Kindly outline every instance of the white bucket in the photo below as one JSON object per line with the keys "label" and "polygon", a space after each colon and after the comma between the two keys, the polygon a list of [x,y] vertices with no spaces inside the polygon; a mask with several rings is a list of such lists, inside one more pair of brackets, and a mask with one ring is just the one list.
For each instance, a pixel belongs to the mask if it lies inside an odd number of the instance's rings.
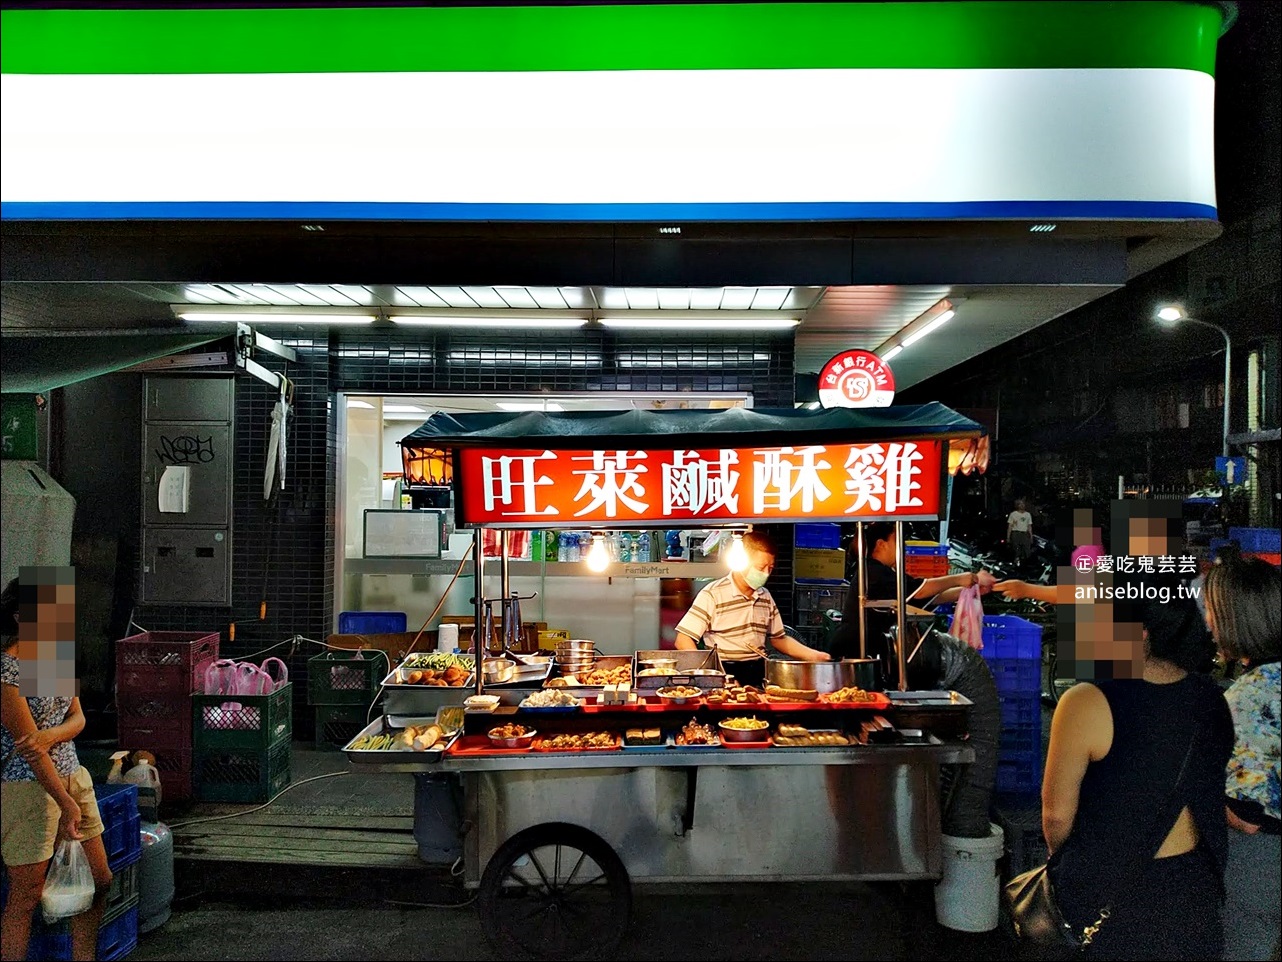
{"label": "white bucket", "polygon": [[988,838],[960,838],[942,835],[943,874],[935,890],[936,919],[944,927],[965,932],[987,932],[996,928],[999,920],[999,897],[1000,889],[997,863],[1004,851],[1004,833],[1000,827],[991,823]]}

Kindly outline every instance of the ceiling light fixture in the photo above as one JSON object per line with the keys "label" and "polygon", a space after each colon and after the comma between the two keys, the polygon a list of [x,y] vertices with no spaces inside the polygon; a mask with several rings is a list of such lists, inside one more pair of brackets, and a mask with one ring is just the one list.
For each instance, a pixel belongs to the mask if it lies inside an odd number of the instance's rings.
{"label": "ceiling light fixture", "polygon": [[902,343],[905,348],[912,345],[945,324],[955,316],[955,310],[949,309],[904,339]]}
{"label": "ceiling light fixture", "polygon": [[384,413],[402,414],[422,414],[426,413],[425,409],[417,406],[410,405],[384,404],[383,409]]}
{"label": "ceiling light fixture", "polygon": [[794,316],[780,317],[736,318],[712,318],[704,316],[693,316],[685,312],[675,312],[670,318],[651,315],[602,317],[599,322],[607,328],[620,329],[651,330],[671,329],[712,331],[719,330],[729,332],[747,330],[790,330],[800,324],[800,319]]}
{"label": "ceiling light fixture", "polygon": [[899,345],[896,345],[881,355],[881,359],[886,362],[888,362],[903,351],[903,346]]}
{"label": "ceiling light fixture", "polygon": [[496,402],[496,407],[501,410],[509,412],[564,412],[564,406],[554,402],[536,402]]}
{"label": "ceiling light fixture", "polygon": [[497,311],[492,314],[447,314],[417,315],[399,309],[388,317],[397,325],[431,327],[516,328],[568,329],[582,327],[590,319],[584,315],[569,316],[549,310],[547,315],[522,313],[506,316]]}
{"label": "ceiling light fixture", "polygon": [[1029,231],[1035,233],[1049,233],[1055,231],[1057,227],[1057,224],[1036,224],[1029,227]]}
{"label": "ceiling light fixture", "polygon": [[363,400],[355,399],[349,399],[346,406],[350,409],[354,408],[361,409],[374,409],[375,405]]}
{"label": "ceiling light fixture", "polygon": [[350,324],[371,324],[377,319],[374,312],[333,307],[242,305],[170,304],[170,309],[177,318],[189,322],[264,324],[312,324],[327,325]]}

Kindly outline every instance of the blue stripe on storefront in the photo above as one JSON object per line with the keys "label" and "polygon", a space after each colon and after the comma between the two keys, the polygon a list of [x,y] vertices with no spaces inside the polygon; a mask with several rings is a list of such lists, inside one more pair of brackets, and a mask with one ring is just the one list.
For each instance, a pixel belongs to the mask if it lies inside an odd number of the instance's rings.
{"label": "blue stripe on storefront", "polygon": [[994,220],[1217,220],[1216,207],[1190,202],[1143,201],[980,201],[972,202],[816,202],[539,204],[535,203],[221,202],[5,202],[0,205],[0,220],[289,220],[581,222],[664,221],[704,222],[727,221]]}

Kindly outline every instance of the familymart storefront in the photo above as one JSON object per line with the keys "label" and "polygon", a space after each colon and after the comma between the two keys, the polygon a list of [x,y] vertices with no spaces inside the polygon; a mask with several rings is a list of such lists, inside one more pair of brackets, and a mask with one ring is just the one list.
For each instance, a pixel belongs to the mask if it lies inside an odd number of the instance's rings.
{"label": "familymart storefront", "polygon": [[[0,145],[6,346],[107,333],[126,346],[153,344],[159,334],[258,331],[287,348],[289,359],[259,353],[254,362],[294,385],[284,484],[264,503],[261,472],[237,471],[230,490],[227,602],[146,604],[138,618],[150,627],[237,624],[233,655],[297,634],[324,638],[342,604],[349,546],[344,448],[349,396],[388,409],[421,398],[599,398],[603,408],[685,394],[768,408],[796,403],[795,379],[846,347],[872,350],[888,361],[901,389],[1113,289],[1217,234],[1212,147],[1215,51],[1227,5],[1167,2],[1013,3],[827,3],[225,8],[217,5],[3,10]],[[277,392],[236,365],[233,452],[240,465],[262,462]],[[75,351],[28,350],[47,366],[22,385],[64,383],[55,369]],[[138,411],[101,410],[109,422],[138,421]],[[212,366],[171,372],[202,377],[231,372]],[[138,500],[141,478],[112,494]]]}

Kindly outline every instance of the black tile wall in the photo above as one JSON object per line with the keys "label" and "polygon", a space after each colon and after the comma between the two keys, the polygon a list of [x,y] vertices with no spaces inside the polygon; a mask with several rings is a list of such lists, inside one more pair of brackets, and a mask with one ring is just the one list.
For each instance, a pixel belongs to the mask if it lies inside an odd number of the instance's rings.
{"label": "black tile wall", "polygon": [[[760,408],[793,405],[793,334],[756,332],[732,336],[691,332],[678,336],[622,336],[606,331],[569,332],[519,331],[503,333],[388,328],[274,336],[295,349],[299,359],[291,364],[263,355],[257,359],[270,369],[285,372],[297,385],[289,426],[286,485],[273,503],[263,503],[262,486],[275,391],[246,375],[237,378],[233,553],[233,603],[230,609],[199,607],[151,607],[137,610],[136,621],[151,630],[218,630],[229,657],[287,655],[294,688],[296,737],[308,738],[314,722],[306,701],[306,663],[320,649],[310,644],[276,647],[296,635],[322,641],[331,633],[334,602],[337,445],[336,398],[337,393],[396,393],[707,392],[750,392]],[[781,534],[779,562],[770,586],[786,622],[792,617],[791,534]]]}

